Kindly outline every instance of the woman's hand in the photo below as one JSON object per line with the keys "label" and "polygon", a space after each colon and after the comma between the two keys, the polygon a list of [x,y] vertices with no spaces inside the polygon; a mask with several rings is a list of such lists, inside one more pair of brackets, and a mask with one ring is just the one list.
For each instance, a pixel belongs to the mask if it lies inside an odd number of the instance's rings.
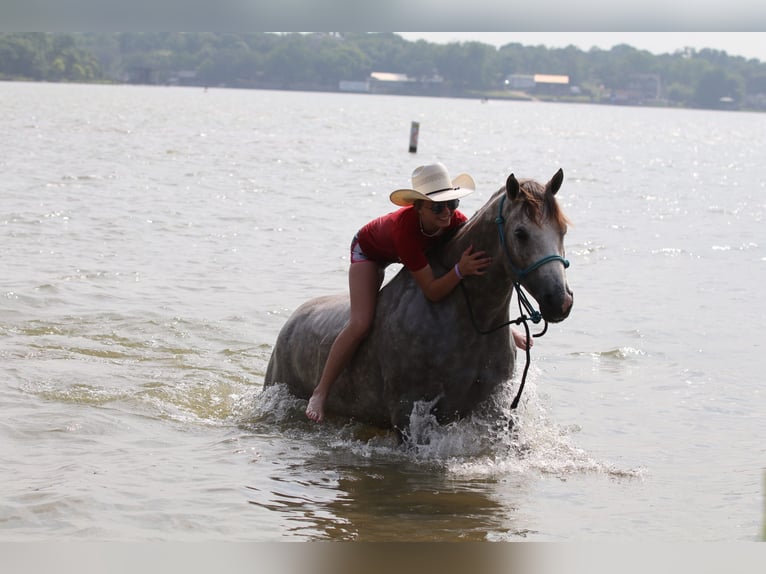
{"label": "woman's hand", "polygon": [[483,275],[486,268],[492,261],[491,257],[487,256],[485,251],[479,251],[473,252],[473,247],[471,244],[463,253],[458,263],[458,268],[460,276],[477,275]]}
{"label": "woman's hand", "polygon": [[417,271],[411,272],[415,280],[423,291],[427,299],[434,302],[439,301],[446,296],[459,284],[462,277],[470,275],[483,275],[487,266],[491,263],[492,259],[483,251],[473,252],[473,246],[469,246],[462,254],[458,263],[456,273],[451,270],[437,278],[434,275],[433,270],[429,264]]}

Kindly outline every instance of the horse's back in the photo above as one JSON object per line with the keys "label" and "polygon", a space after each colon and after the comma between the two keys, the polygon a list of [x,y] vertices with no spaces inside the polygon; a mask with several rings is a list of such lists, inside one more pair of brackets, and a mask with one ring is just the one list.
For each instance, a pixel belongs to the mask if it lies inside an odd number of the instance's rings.
{"label": "horse's back", "polygon": [[293,393],[302,398],[309,397],[318,381],[331,345],[347,320],[349,313],[349,299],[347,294],[337,294],[312,299],[299,306],[288,319],[280,331],[269,362],[263,385],[268,386],[277,383],[285,383]]}
{"label": "horse's back", "polygon": [[[399,403],[398,397],[384,390],[384,375],[395,366],[413,367],[406,360],[401,343],[396,345],[400,338],[395,332],[402,327],[402,322],[411,323],[403,314],[404,309],[392,309],[410,298],[402,295],[409,290],[420,294],[409,273],[400,273],[382,288],[378,296],[378,304],[371,331],[359,347],[355,355],[334,383],[326,405],[327,412],[353,417],[381,426],[391,426],[391,403]],[[283,383],[296,397],[308,399],[319,380],[333,342],[348,320],[350,312],[350,301],[347,294],[338,294],[311,299],[298,307],[282,327],[275,343],[264,380],[264,387]],[[397,367],[392,375],[401,372]],[[393,343],[395,351],[388,349]]]}

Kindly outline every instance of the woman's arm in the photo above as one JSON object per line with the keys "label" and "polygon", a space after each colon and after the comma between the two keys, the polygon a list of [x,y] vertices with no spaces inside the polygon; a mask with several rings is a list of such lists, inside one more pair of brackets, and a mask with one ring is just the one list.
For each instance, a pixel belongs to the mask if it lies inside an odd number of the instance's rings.
{"label": "woman's arm", "polygon": [[429,264],[417,271],[411,272],[414,278],[428,299],[435,302],[440,300],[450,293],[458,284],[464,276],[484,274],[484,270],[491,262],[491,258],[485,255],[484,251],[472,252],[474,247],[470,246],[463,253],[459,261],[447,272],[438,278],[434,276],[433,269]]}

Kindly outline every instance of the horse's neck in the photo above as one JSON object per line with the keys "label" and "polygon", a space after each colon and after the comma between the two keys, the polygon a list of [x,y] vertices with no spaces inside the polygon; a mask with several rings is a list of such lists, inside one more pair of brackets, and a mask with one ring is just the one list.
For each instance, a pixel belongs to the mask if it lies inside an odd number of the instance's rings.
{"label": "horse's neck", "polygon": [[492,262],[483,275],[467,277],[463,282],[463,286],[469,292],[474,308],[494,316],[507,312],[513,292],[513,278],[509,273],[504,261],[506,256],[503,251],[493,213],[494,201],[470,219],[444,247],[441,259],[447,268],[459,261],[464,251],[472,246],[475,251],[484,251],[492,258]]}

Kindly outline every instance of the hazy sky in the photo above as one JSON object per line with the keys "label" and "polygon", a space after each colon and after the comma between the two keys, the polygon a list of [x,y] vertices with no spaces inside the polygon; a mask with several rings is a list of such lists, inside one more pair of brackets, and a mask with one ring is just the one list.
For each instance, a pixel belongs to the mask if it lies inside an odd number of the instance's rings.
{"label": "hazy sky", "polygon": [[562,47],[573,45],[586,51],[595,46],[607,50],[617,44],[625,44],[657,54],[674,52],[689,46],[696,49],[708,48],[725,51],[730,55],[734,55],[758,59],[766,63],[766,32],[396,32],[408,40],[424,39],[430,42],[441,43],[456,41],[478,41],[498,47],[513,42],[517,42],[523,45],[543,45],[549,47]]}
{"label": "hazy sky", "polygon": [[[388,31],[400,29],[432,29],[442,37],[455,37],[459,34],[442,30],[477,30],[488,39],[485,43],[502,44],[513,33],[495,32],[498,28],[520,31],[512,35],[524,36],[530,44],[557,45],[562,38],[572,38],[571,43],[587,50],[596,42],[603,42],[606,49],[622,41],[651,51],[672,52],[685,46],[713,48],[766,61],[766,41],[760,40],[766,32],[766,5],[763,0],[580,0],[576,2],[557,0],[538,0],[522,3],[503,0],[283,0],[278,2],[262,0],[108,0],[0,0],[0,31],[231,31],[340,31],[347,30]],[[558,32],[526,32],[541,29]],[[700,32],[706,30],[720,30],[725,32]]]}

